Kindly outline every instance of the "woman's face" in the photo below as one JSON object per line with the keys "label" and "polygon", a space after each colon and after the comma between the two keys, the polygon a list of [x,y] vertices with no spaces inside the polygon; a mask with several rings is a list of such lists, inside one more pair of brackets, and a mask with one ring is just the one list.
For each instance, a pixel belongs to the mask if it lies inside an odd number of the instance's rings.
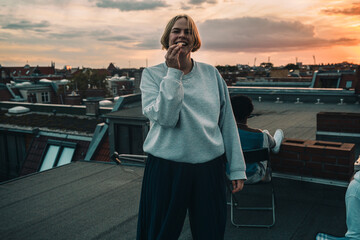
{"label": "woman's face", "polygon": [[174,44],[182,44],[182,52],[187,53],[191,52],[194,43],[193,38],[193,36],[187,20],[186,18],[179,18],[175,23],[170,32],[169,39],[169,46],[173,45]]}

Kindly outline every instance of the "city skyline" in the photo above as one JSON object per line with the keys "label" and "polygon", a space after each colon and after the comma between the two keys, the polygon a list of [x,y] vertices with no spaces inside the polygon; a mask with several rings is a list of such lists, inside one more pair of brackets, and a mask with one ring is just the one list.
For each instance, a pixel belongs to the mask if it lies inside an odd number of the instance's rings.
{"label": "city skyline", "polygon": [[136,68],[154,65],[164,61],[165,51],[161,50],[159,39],[168,20],[173,16],[180,13],[188,14],[193,17],[198,27],[203,44],[200,50],[193,54],[193,59],[215,65],[232,65],[239,64],[258,65],[262,62],[271,62],[276,66],[299,62],[306,64],[336,63],[344,61],[360,65],[360,1],[313,0],[295,1],[275,0],[270,2],[263,0],[246,1],[228,0],[190,0],[186,1],[168,0],[135,1],[125,0],[64,0],[60,1],[48,0],[3,0],[0,4],[0,65],[5,66],[40,65],[45,66],[55,61],[57,69],[67,65],[74,67],[89,67],[98,68],[107,67],[110,62],[121,68],[131,67]]}

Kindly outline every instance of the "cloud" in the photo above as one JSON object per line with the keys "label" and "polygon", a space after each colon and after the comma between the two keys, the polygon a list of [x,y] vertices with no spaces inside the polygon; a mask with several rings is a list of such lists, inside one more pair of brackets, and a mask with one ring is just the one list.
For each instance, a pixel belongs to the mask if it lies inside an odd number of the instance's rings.
{"label": "cloud", "polygon": [[13,38],[13,35],[8,33],[5,33],[1,32],[0,37],[0,41],[9,41],[9,39]]}
{"label": "cloud", "polygon": [[136,49],[144,49],[148,50],[155,49],[161,49],[161,45],[160,41],[159,36],[155,37],[150,37],[136,44],[135,45]]}
{"label": "cloud", "polygon": [[74,28],[63,31],[48,33],[49,39],[58,40],[64,40],[70,42],[83,39],[89,43],[91,41],[99,41],[103,43],[115,44],[121,48],[128,49],[159,49],[159,37],[160,35],[159,30],[153,31],[150,33],[120,34],[115,34],[109,29],[85,30]]}
{"label": "cloud", "polygon": [[193,8],[194,6],[198,8],[203,8],[201,9],[205,8],[201,5],[205,3],[212,4],[216,4],[217,2],[217,0],[189,0],[187,3],[183,2],[181,2],[181,7],[180,7],[181,9],[187,11],[185,10],[189,10]]}
{"label": "cloud", "polygon": [[7,24],[1,27],[4,29],[8,29],[23,30],[27,30],[42,31],[46,31],[46,27],[47,29],[50,25],[51,24],[47,21],[45,21],[45,20],[38,23],[31,22],[27,20],[21,20],[21,21],[10,23]]}
{"label": "cloud", "polygon": [[85,51],[85,50],[81,48],[69,47],[60,47],[56,49],[60,52],[67,53],[84,53]]}
{"label": "cloud", "polygon": [[101,41],[132,41],[133,39],[133,38],[123,35],[118,35],[116,36],[111,36],[99,37],[98,40]]}
{"label": "cloud", "polygon": [[49,36],[54,39],[69,39],[80,38],[86,35],[89,35],[89,33],[85,31],[75,30],[71,31],[70,31],[55,33],[50,33]]}
{"label": "cloud", "polygon": [[293,22],[283,21],[275,21],[267,18],[247,17],[242,17],[244,18],[208,20],[199,25],[199,30],[203,43],[203,48],[208,50],[232,52],[266,52],[279,51],[302,50],[309,49],[315,47],[328,47],[334,45],[344,45],[349,46],[358,44],[360,40],[347,38],[333,39],[323,39],[315,36],[315,28],[311,25],[306,25],[297,21]]}
{"label": "cloud", "polygon": [[[59,32],[53,32],[48,34],[49,37],[53,39],[74,39],[78,38],[91,39],[96,39],[102,41],[119,41],[120,37],[116,38],[116,36],[112,36],[112,32],[111,31],[106,29],[94,30],[91,31],[82,29],[74,28],[68,28],[65,31],[57,30]],[[125,40],[125,36],[120,40]],[[110,39],[113,38],[115,39]]]}
{"label": "cloud", "polygon": [[190,0],[189,3],[189,4],[198,5],[205,3],[213,4],[217,3],[217,0]]}
{"label": "cloud", "polygon": [[163,8],[168,6],[164,1],[158,0],[147,0],[149,1],[144,0],[140,1],[132,0],[98,0],[96,4],[97,7],[104,8],[111,8],[118,9],[121,11],[135,11],[150,10],[154,10],[159,8]]}
{"label": "cloud", "polygon": [[339,8],[330,8],[322,10],[323,13],[330,15],[340,14],[343,15],[359,15],[360,17],[360,3],[353,3],[353,6],[349,8],[337,9]]}
{"label": "cloud", "polygon": [[17,1],[9,0],[2,0],[2,3],[3,1],[5,5],[11,3],[11,4],[16,6],[23,5],[33,5],[31,6],[38,5],[45,5],[47,6],[49,5],[64,6],[74,1],[68,0],[60,0],[62,1],[56,0],[15,0]]}
{"label": "cloud", "polygon": [[160,41],[161,35],[162,37],[163,29],[161,28],[156,28],[158,29],[153,29],[153,31],[148,33],[138,33],[134,35],[135,36],[133,37],[137,39],[133,42],[136,43],[133,45],[134,49],[151,50],[157,49],[161,49],[161,45]]}
{"label": "cloud", "polygon": [[181,5],[180,9],[181,7],[181,9],[186,11],[187,10],[193,9],[191,8],[193,7],[182,2]]}

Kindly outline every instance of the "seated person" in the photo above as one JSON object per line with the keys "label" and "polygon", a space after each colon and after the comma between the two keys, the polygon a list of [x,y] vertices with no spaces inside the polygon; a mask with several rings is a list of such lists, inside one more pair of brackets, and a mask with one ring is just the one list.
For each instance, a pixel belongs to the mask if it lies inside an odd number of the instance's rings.
{"label": "seated person", "polygon": [[[263,130],[252,128],[247,125],[247,120],[251,114],[254,108],[252,101],[249,97],[242,95],[237,95],[232,97],[231,96],[231,101],[234,114],[237,124],[241,142],[242,150],[244,151],[253,149],[266,148],[272,149],[273,153],[278,153],[280,148],[281,143],[284,137],[282,130],[277,129],[273,138],[267,130]],[[267,182],[271,180],[270,167],[268,167],[267,161],[262,161],[258,163],[246,163],[246,171],[247,179],[244,184],[256,183],[262,181]]]}
{"label": "seated person", "polygon": [[[360,239],[360,184],[360,171],[357,171],[352,178],[347,190],[346,195],[345,201],[346,205],[346,222],[348,230],[347,231],[345,237],[348,239]],[[360,156],[359,158],[358,162],[359,160],[360,162]]]}
{"label": "seated person", "polygon": [[345,197],[346,211],[346,219],[347,231],[344,237],[336,237],[326,234],[322,233],[318,233],[315,240],[326,240],[324,239],[332,240],[330,239],[337,240],[356,240],[360,239],[360,181],[360,156],[355,165],[355,172],[352,178],[351,177],[350,183],[347,189]]}

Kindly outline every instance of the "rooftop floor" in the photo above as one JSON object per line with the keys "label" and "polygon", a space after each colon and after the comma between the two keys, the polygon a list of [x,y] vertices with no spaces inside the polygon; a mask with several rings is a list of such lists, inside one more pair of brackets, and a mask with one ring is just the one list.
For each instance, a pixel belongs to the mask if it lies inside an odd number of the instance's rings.
{"label": "rooftop floor", "polygon": [[[131,240],[135,239],[139,198],[143,172],[143,168],[90,162],[75,162],[64,166],[5,183],[0,185],[0,239],[87,239],[116,239]],[[328,232],[337,235],[342,235],[346,232],[344,197],[346,188],[297,181],[278,178],[274,178],[274,183],[276,195],[276,213],[277,221],[274,227],[270,229],[238,228],[231,225],[230,221],[227,222],[225,239],[229,240],[234,239],[299,239],[313,239],[318,231]],[[186,222],[181,236],[181,240],[192,239],[188,222]]]}
{"label": "rooftop floor", "polygon": [[285,103],[263,102],[253,101],[254,109],[253,113],[254,117],[248,119],[248,124],[255,128],[266,129],[273,135],[276,129],[281,128],[284,132],[285,138],[294,138],[306,140],[316,140],[316,116],[318,112],[360,112],[360,104],[345,104],[341,105],[337,104],[320,104],[302,103],[298,104],[292,103]]}
{"label": "rooftop floor", "polygon": [[[360,113],[360,104],[326,104],[304,103],[297,104],[285,102],[286,103],[264,102],[253,101],[254,106],[253,117],[248,119],[248,125],[254,128],[258,128],[264,130],[268,130],[273,135],[277,129],[282,129],[284,133],[284,137],[305,140],[316,140],[317,118],[317,113],[322,112],[347,112]],[[360,144],[356,144],[355,149],[355,156],[360,156]]]}

